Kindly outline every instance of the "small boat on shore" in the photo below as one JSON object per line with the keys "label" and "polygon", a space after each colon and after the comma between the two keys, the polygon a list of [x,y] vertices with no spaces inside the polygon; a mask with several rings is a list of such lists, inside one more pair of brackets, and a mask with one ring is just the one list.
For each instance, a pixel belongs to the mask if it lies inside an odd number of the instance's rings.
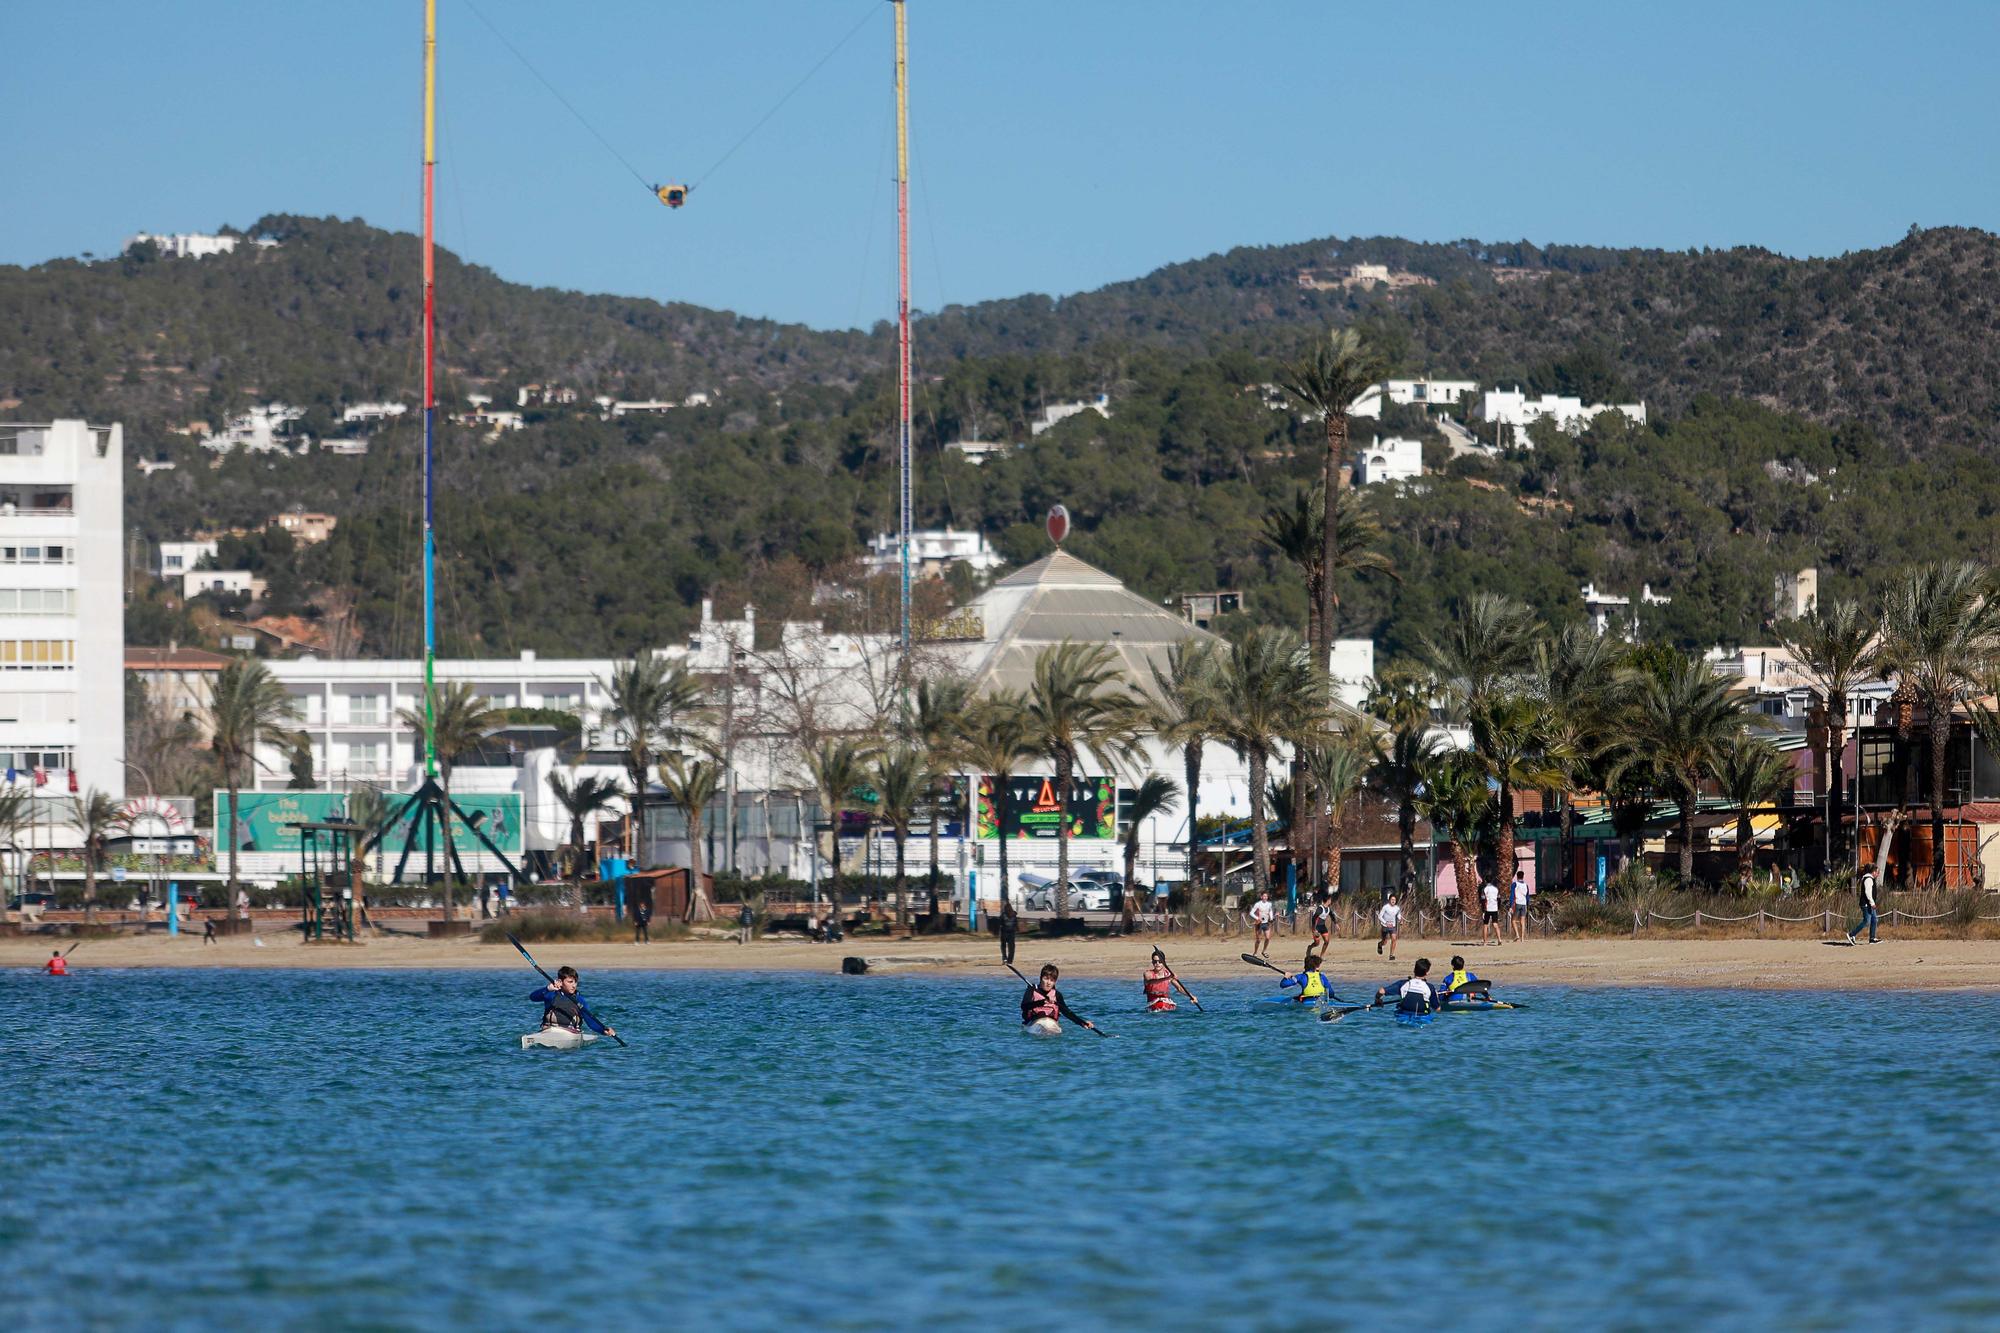
{"label": "small boat on shore", "polygon": [[566,1050],[577,1049],[596,1041],[598,1037],[596,1033],[586,1031],[580,1032],[561,1027],[552,1026],[533,1033],[523,1035],[520,1040],[522,1049],[539,1048]]}

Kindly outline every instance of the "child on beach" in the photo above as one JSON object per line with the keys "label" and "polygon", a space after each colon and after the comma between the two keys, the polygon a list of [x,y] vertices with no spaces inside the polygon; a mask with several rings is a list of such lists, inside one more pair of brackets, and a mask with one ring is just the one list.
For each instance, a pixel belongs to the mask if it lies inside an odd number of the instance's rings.
{"label": "child on beach", "polygon": [[1382,954],[1386,943],[1388,951],[1386,956],[1393,961],[1395,957],[1395,949],[1399,934],[1402,910],[1398,903],[1396,895],[1391,893],[1378,911],[1378,923],[1380,930],[1377,948],[1378,955]]}
{"label": "child on beach", "polygon": [[528,1000],[544,1004],[541,1028],[562,1027],[573,1032],[581,1032],[586,1025],[596,1033],[616,1037],[615,1031],[595,1016],[582,1000],[579,993],[579,975],[573,967],[564,966],[557,969],[555,985],[537,989],[529,994]]}

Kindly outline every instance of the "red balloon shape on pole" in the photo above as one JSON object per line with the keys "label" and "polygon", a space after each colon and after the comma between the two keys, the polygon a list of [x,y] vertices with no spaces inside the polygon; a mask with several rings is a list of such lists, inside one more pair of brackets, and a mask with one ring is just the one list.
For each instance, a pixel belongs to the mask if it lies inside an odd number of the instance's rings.
{"label": "red balloon shape on pole", "polygon": [[1066,538],[1070,530],[1070,517],[1066,508],[1058,503],[1049,510],[1046,519],[1046,530],[1052,542],[1058,545]]}

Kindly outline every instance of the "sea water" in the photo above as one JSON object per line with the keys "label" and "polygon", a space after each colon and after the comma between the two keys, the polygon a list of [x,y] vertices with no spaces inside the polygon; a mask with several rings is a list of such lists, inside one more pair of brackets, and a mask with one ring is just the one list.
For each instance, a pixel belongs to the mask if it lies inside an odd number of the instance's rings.
{"label": "sea water", "polygon": [[1992,1326],[2000,1317],[2000,998],[1981,995],[1527,990],[1525,1011],[1444,1017],[1420,1029],[1362,1013],[1333,1024],[1251,1003],[1270,988],[1251,980],[1200,986],[1207,1013],[1139,1013],[1137,982],[1071,981],[1069,1001],[1118,1036],[1024,1040],[1010,979],[599,973],[584,993],[631,1043],[567,1052],[519,1049],[537,1014],[522,970],[442,973],[287,970],[117,971],[82,967],[70,978],[0,977],[0,1307],[13,1327],[1015,1327],[1304,1328],[1358,1326]]}

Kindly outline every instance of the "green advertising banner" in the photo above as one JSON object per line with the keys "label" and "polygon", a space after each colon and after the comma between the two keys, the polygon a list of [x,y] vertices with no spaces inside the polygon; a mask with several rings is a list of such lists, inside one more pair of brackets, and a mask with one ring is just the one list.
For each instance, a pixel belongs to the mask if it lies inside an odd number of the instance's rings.
{"label": "green advertising banner", "polygon": [[[1110,777],[1075,777],[1066,805],[1058,798],[1053,778],[1038,776],[1016,776],[1009,783],[1006,836],[1010,838],[1056,838],[1066,816],[1072,839],[1110,839],[1116,837],[1116,782]],[[997,780],[989,775],[979,779],[976,836],[989,839],[999,834]]]}
{"label": "green advertising banner", "polygon": [[[347,792],[289,791],[240,793],[234,829],[236,849],[247,853],[298,854],[301,846],[297,823],[341,822],[347,819]],[[521,796],[516,793],[453,795],[453,803],[469,816],[485,812],[481,828],[488,838],[509,857],[518,857],[523,847]],[[224,826],[229,817],[228,792],[217,790],[214,797],[217,855],[224,856],[230,844],[225,838]],[[460,818],[453,818],[453,838],[462,857],[485,850]],[[385,808],[393,815],[408,799],[408,793],[384,793]],[[400,838],[393,831],[384,846],[400,852]]]}

